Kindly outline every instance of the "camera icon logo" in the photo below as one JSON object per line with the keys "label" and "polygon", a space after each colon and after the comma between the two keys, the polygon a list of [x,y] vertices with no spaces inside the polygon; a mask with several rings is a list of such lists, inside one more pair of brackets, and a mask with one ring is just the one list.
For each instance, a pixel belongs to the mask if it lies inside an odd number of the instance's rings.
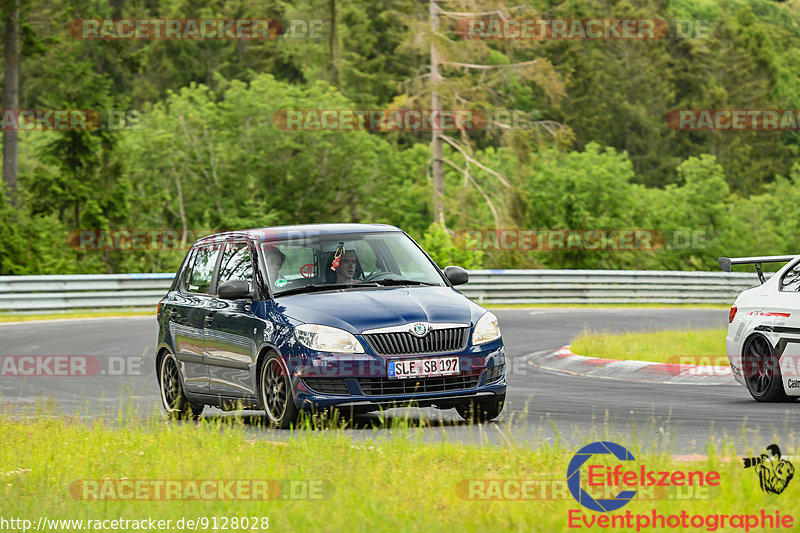
{"label": "camera icon logo", "polygon": [[759,457],[751,457],[743,458],[743,464],[745,469],[753,468],[759,479],[760,486],[763,492],[774,494],[781,494],[786,488],[793,477],[794,473],[794,467],[791,462],[782,458],[780,447],[776,444],[772,444],[766,447],[766,452]]}

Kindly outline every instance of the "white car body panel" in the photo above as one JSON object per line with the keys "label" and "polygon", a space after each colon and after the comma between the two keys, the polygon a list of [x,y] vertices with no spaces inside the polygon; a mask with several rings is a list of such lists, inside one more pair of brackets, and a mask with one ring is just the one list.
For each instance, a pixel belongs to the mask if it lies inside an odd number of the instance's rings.
{"label": "white car body panel", "polygon": [[[745,385],[744,366],[742,356],[746,341],[755,335],[761,335],[767,339],[779,357],[779,364],[784,391],[787,396],[800,396],[800,314],[800,256],[797,256],[761,285],[744,291],[738,296],[734,304],[738,308],[735,317],[729,325],[726,340],[726,350],[734,377],[740,383]],[[798,280],[787,287],[781,287],[785,277],[788,282],[796,276]]]}

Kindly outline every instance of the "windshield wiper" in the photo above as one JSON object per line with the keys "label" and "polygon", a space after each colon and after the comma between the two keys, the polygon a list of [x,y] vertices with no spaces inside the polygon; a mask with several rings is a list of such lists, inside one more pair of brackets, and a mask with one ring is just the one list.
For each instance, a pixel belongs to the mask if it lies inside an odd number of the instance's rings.
{"label": "windshield wiper", "polygon": [[383,278],[385,279],[375,280],[375,283],[386,285],[416,285],[437,286],[441,286],[441,285],[434,283],[422,281],[406,279],[390,278]]}
{"label": "windshield wiper", "polygon": [[377,282],[355,282],[357,283],[337,284],[308,284],[301,287],[292,288],[275,294],[275,297],[307,292],[317,292],[321,291],[342,289],[363,287],[367,286],[376,287],[378,286]]}

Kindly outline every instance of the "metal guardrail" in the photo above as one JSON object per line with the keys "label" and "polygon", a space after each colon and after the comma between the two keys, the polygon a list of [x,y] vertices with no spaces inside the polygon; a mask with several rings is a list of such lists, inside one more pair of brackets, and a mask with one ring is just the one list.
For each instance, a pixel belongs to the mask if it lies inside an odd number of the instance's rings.
{"label": "metal guardrail", "polygon": [[160,273],[156,274],[64,275],[26,276],[0,276],[0,311],[34,311],[94,308],[133,307],[154,307],[167,291],[174,277],[174,273]]}
{"label": "metal guardrail", "polygon": [[[742,290],[758,285],[757,275],[748,273],[590,270],[476,270],[470,272],[470,282],[458,289],[468,297],[482,303],[504,304],[527,303],[571,303],[575,304],[598,303],[709,303],[730,304]],[[170,286],[174,274],[169,273],[153,274],[67,275],[45,276],[0,276],[0,312],[126,307],[154,307]]]}
{"label": "metal guardrail", "polygon": [[586,270],[476,270],[470,272],[470,282],[459,290],[467,296],[481,303],[504,304],[531,303],[561,303],[576,304],[599,303],[698,303],[731,304],[741,291],[759,285],[756,273],[735,273],[713,272]]}

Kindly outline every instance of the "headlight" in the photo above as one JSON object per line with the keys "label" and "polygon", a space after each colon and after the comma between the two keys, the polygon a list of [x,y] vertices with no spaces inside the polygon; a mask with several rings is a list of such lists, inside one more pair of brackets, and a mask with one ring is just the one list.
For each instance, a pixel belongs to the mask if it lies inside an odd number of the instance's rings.
{"label": "headlight", "polygon": [[478,321],[475,327],[472,338],[472,344],[475,345],[486,343],[500,338],[501,334],[496,316],[490,312],[486,312]]}
{"label": "headlight", "polygon": [[295,328],[297,338],[301,344],[313,350],[324,352],[345,353],[365,353],[363,347],[353,335],[346,331],[340,329],[322,325],[310,324],[304,324]]}

